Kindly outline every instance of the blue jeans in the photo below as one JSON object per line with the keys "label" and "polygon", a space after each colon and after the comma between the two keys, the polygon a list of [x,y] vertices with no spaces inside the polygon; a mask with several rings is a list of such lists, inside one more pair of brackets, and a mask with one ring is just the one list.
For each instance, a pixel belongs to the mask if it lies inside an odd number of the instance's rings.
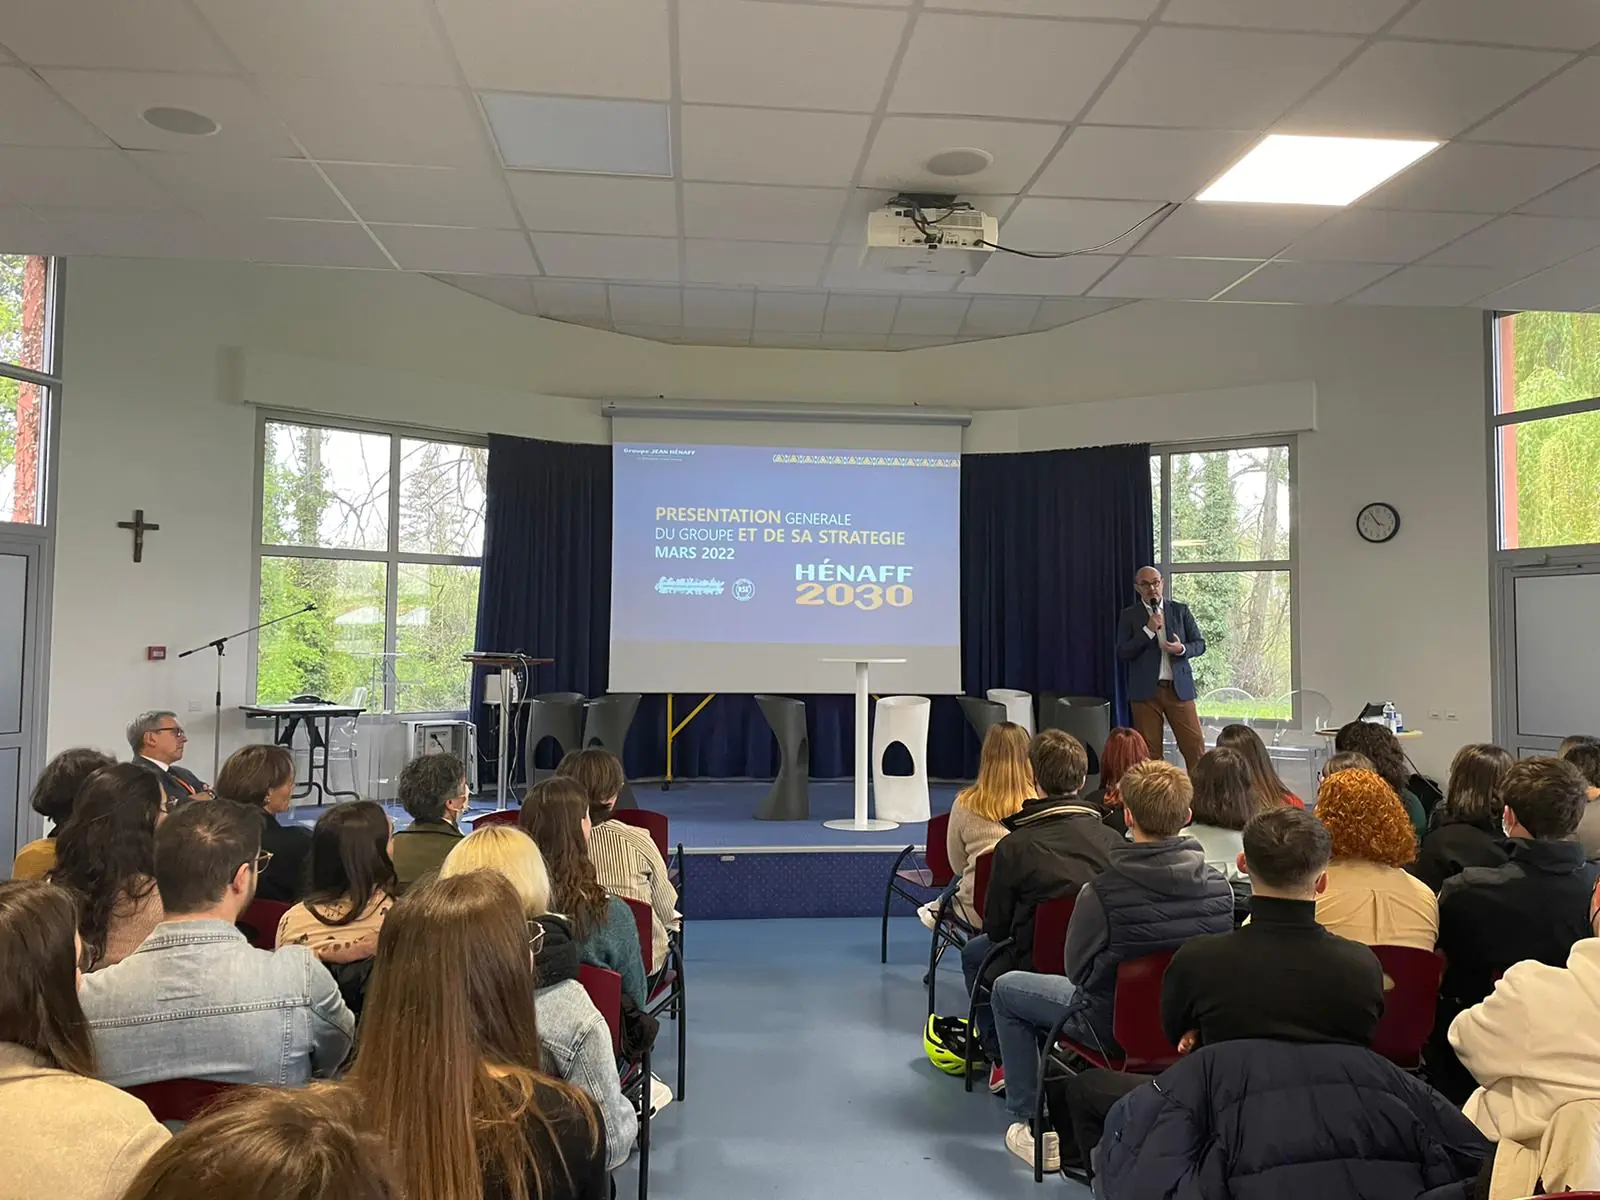
{"label": "blue jeans", "polygon": [[[978,934],[967,941],[961,952],[962,967],[969,996],[974,993],[978,980],[978,971],[992,944],[991,938],[984,934]],[[980,1002],[975,1011],[975,1031],[985,1054],[990,1061],[1000,1061],[1000,1047],[996,1036],[995,1023],[988,1004]]]}
{"label": "blue jeans", "polygon": [[1038,1060],[1047,1032],[1067,1009],[1077,990],[1077,986],[1064,976],[1014,971],[1003,975],[996,981],[991,993],[991,1020],[996,1030],[1002,1062],[1006,1069],[1006,1108],[1016,1121],[1031,1120],[1037,1102]]}

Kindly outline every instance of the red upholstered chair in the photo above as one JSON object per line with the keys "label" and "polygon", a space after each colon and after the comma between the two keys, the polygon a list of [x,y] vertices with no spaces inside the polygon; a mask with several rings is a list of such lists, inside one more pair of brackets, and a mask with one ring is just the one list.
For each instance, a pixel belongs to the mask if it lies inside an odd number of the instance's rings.
{"label": "red upholstered chair", "polygon": [[[886,896],[882,934],[882,959],[886,962],[888,906],[898,881],[914,887],[943,891],[955,878],[955,872],[949,858],[947,833],[950,815],[941,814],[930,818],[927,828],[923,867],[897,870],[891,877],[891,892]],[[928,996],[928,1011],[930,1018],[936,1011],[937,968],[945,953],[952,949],[958,950],[978,931],[963,916],[957,905],[954,892],[941,899],[936,912],[930,941],[929,966],[925,980]],[[919,897],[901,890],[901,895],[914,903]],[[903,860],[915,847],[907,847],[896,862]]]}
{"label": "red upholstered chair", "polygon": [[[1168,1042],[1162,1027],[1160,1005],[1163,977],[1175,951],[1167,951],[1119,963],[1114,999],[1113,1035],[1122,1053],[1109,1053],[1105,1047],[1087,1045],[1062,1036],[1065,1017],[1059,1019],[1050,1031],[1038,1067],[1038,1091],[1033,1129],[1044,1129],[1045,1086],[1055,1051],[1066,1050],[1098,1067],[1141,1074],[1157,1075],[1179,1060],[1179,1051]],[[1035,1181],[1043,1181],[1043,1138],[1036,1138]]]}
{"label": "red upholstered chair", "polygon": [[1420,1065],[1422,1049],[1432,1033],[1440,985],[1446,961],[1437,951],[1391,946],[1372,946],[1383,969],[1386,987],[1384,1011],[1374,1037],[1372,1049],[1405,1070],[1414,1070]]}
{"label": "red upholstered chair", "polygon": [[282,902],[264,899],[255,899],[238,918],[237,926],[255,948],[271,951],[275,949],[278,929],[281,919],[291,906]]}
{"label": "red upholstered chair", "polygon": [[993,865],[993,850],[980,854],[974,862],[973,908],[981,923],[986,915],[987,900]]}
{"label": "red upholstered chair", "polygon": [[645,1007],[648,1014],[657,1015],[664,1012],[676,1022],[678,1058],[677,1083],[677,1099],[683,1099],[686,1080],[686,1031],[684,974],[681,947],[669,936],[666,963],[658,965],[653,960],[653,931],[652,908],[648,903],[630,898],[622,898],[633,914],[646,973],[653,979]]}
{"label": "red upholstered chair", "polygon": [[932,817],[927,823],[924,850],[919,864],[916,857],[917,847],[911,844],[902,849],[893,862],[887,884],[882,915],[880,945],[880,963],[887,963],[887,934],[889,917],[894,897],[898,895],[914,905],[919,905],[929,900],[947,885],[953,877],[947,853],[946,836],[949,818],[947,813]]}
{"label": "red upholstered chair", "polygon": [[[648,1049],[637,1059],[626,1063],[621,1072],[621,1087],[638,1114],[639,1186],[639,1200],[646,1200],[648,1192],[651,1105],[650,1100],[650,1053]],[[606,1022],[611,1036],[614,1055],[621,1057],[621,1014],[622,980],[617,972],[583,963],[579,969],[579,981]]]}
{"label": "red upholstered chair", "polygon": [[520,809],[506,809],[486,812],[473,818],[472,827],[474,831],[479,828],[497,825],[509,825],[514,826],[518,823],[520,815]]}
{"label": "red upholstered chair", "polygon": [[122,1089],[145,1103],[156,1120],[163,1122],[189,1122],[223,1096],[242,1085],[231,1083],[189,1078],[178,1078],[130,1086]]}
{"label": "red upholstered chair", "polygon": [[[1032,956],[1034,973],[1065,975],[1064,950],[1065,933],[1075,907],[1076,893],[1071,896],[1054,898],[1041,903],[1035,910]],[[978,993],[992,990],[983,981],[993,949],[980,970],[969,1012],[969,1031],[975,1021]],[[968,1036],[968,1063],[965,1078],[966,1091],[972,1089],[972,1055],[976,1038]],[[1007,939],[998,945],[1009,945],[1011,940]]]}

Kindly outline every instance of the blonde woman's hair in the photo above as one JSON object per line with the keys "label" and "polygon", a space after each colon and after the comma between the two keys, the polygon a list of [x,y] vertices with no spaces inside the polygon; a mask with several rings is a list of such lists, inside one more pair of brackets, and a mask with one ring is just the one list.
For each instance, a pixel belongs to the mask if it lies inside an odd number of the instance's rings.
{"label": "blonde woman's hair", "polygon": [[1022,726],[1009,722],[1000,722],[989,729],[983,744],[977,781],[957,796],[955,803],[966,807],[976,815],[997,822],[1017,812],[1025,800],[1033,798],[1036,792],[1034,774],[1028,757],[1029,735]]}
{"label": "blonde woman's hair", "polygon": [[530,918],[543,916],[550,911],[551,884],[543,856],[533,839],[516,826],[492,825],[476,830],[457,844],[446,857],[439,871],[440,878],[459,876],[478,871],[493,871],[511,883],[522,905],[524,916]]}

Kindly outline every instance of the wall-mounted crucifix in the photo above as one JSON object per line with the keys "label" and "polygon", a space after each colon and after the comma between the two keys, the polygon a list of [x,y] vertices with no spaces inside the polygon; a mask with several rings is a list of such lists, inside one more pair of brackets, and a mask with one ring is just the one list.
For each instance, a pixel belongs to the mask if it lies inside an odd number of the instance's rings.
{"label": "wall-mounted crucifix", "polygon": [[145,522],[143,509],[135,509],[132,521],[118,521],[118,527],[133,532],[133,562],[137,563],[142,562],[142,557],[144,542],[144,534],[149,531],[156,531],[160,529],[159,524]]}

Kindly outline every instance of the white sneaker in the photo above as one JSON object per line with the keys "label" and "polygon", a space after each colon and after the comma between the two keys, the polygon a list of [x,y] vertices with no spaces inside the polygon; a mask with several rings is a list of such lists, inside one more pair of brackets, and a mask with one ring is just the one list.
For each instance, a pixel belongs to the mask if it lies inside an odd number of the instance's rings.
{"label": "white sneaker", "polygon": [[916,912],[921,923],[930,931],[935,928],[937,917],[937,905],[930,903],[919,907]]}
{"label": "white sneaker", "polygon": [[[1011,1125],[1006,1136],[1007,1149],[1033,1167],[1035,1154],[1035,1139],[1027,1122],[1019,1122]],[[1044,1134],[1043,1169],[1047,1172],[1059,1172],[1061,1167],[1059,1137],[1055,1132],[1051,1131]]]}
{"label": "white sneaker", "polygon": [[652,1118],[673,1101],[674,1097],[671,1088],[663,1081],[652,1074],[650,1092]]}

